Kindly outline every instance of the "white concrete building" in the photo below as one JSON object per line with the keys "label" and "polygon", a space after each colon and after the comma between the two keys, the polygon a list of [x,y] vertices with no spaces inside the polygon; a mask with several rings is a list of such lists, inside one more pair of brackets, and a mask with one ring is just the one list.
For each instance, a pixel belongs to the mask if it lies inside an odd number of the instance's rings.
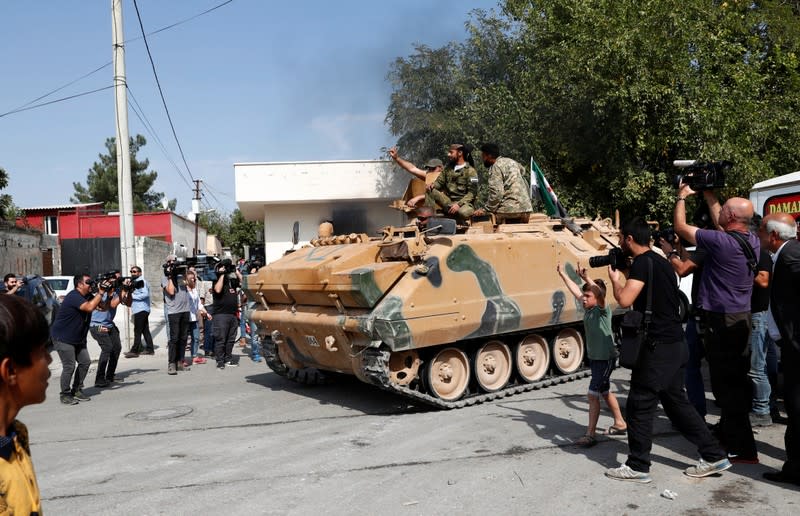
{"label": "white concrete building", "polygon": [[281,257],[287,249],[291,249],[294,223],[298,225],[299,247],[317,236],[318,225],[327,219],[333,223],[335,234],[358,233],[362,232],[374,235],[385,225],[400,225],[406,221],[404,213],[388,207],[391,202],[402,197],[411,176],[394,165],[392,161],[366,160],[342,161],[245,163],[234,164],[235,184],[235,198],[239,208],[248,220],[263,219],[265,228],[264,236],[266,259],[268,263]]}

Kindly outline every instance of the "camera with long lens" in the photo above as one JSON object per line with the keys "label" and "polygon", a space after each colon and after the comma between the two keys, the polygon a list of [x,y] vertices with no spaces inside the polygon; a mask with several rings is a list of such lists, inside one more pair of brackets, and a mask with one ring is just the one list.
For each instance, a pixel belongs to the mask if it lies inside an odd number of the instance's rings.
{"label": "camera with long lens", "polygon": [[733,166],[732,162],[723,160],[717,161],[702,162],[697,160],[677,160],[672,163],[677,167],[685,169],[683,173],[675,176],[674,181],[674,185],[677,189],[681,184],[685,184],[695,191],[712,190],[725,187],[725,175],[730,171]]}
{"label": "camera with long lens", "polygon": [[[123,290],[128,291],[139,289],[144,287],[144,280],[140,278],[136,279],[132,279],[134,278],[129,276],[127,277],[120,277],[117,282],[119,287]],[[125,284],[126,280],[131,280],[129,284]]]}
{"label": "camera with long lens", "polygon": [[629,265],[627,257],[622,249],[618,247],[616,247],[609,250],[609,253],[605,256],[597,256],[588,258],[590,267],[596,268],[608,266],[610,265],[614,270],[626,270]]}

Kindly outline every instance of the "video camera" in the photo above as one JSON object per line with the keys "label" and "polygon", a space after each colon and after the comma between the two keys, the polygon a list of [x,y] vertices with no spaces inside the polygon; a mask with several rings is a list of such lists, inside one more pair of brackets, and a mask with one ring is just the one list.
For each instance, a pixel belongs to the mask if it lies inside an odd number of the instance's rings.
{"label": "video camera", "polygon": [[651,237],[657,246],[662,238],[670,244],[674,244],[675,239],[676,235],[674,228],[670,226],[660,230],[656,230],[652,232]]}
{"label": "video camera", "polygon": [[628,259],[623,250],[618,247],[610,248],[608,255],[604,256],[589,257],[589,263],[590,267],[596,268],[608,266],[610,265],[614,270],[624,270],[628,269],[629,265]]}
{"label": "video camera", "polygon": [[676,175],[674,179],[674,185],[677,189],[682,183],[688,185],[692,190],[696,191],[711,190],[725,187],[725,174],[729,172],[733,166],[732,162],[723,160],[719,161],[702,162],[697,160],[676,160],[672,163],[677,167],[686,169],[684,173]]}
{"label": "video camera", "polygon": [[[129,276],[127,277],[122,277],[118,278],[117,282],[117,286],[123,290],[128,291],[135,290],[144,287],[144,280],[140,278],[135,280]],[[129,284],[124,283],[127,280],[131,280]]]}
{"label": "video camera", "polygon": [[104,290],[110,291],[118,287],[118,283],[116,275],[116,272],[106,272],[108,273],[99,274],[87,282],[89,283],[91,294],[96,294],[99,290],[100,285],[105,285]]}
{"label": "video camera", "polygon": [[231,259],[223,259],[215,266],[214,271],[218,279],[224,276],[229,283],[233,288],[237,288],[239,285],[239,280],[236,274],[236,268]]}
{"label": "video camera", "polygon": [[256,271],[263,266],[263,261],[259,258],[252,258],[252,259],[244,263],[242,267],[242,272],[245,274],[249,274],[254,268]]}

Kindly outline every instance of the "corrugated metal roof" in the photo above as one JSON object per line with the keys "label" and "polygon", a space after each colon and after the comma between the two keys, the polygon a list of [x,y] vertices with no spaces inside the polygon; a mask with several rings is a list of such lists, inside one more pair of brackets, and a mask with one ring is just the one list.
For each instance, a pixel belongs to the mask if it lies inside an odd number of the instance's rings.
{"label": "corrugated metal roof", "polygon": [[36,207],[24,207],[19,209],[25,211],[37,211],[54,210],[67,209],[87,207],[97,206],[101,206],[104,204],[101,202],[96,202],[92,203],[73,204],[61,205],[44,206]]}

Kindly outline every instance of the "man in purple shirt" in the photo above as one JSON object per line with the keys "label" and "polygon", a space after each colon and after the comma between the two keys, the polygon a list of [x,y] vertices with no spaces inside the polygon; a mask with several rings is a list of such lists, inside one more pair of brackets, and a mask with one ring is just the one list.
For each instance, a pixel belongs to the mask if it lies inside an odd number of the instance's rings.
{"label": "man in purple shirt", "polygon": [[695,193],[688,185],[681,184],[674,212],[674,228],[679,236],[707,252],[706,259],[696,302],[706,326],[704,338],[713,394],[722,412],[717,432],[719,439],[728,452],[730,461],[734,463],[759,463],[749,417],[752,400],[752,387],[748,375],[750,364],[749,342],[751,327],[750,299],[754,282],[754,271],[760,251],[758,236],[749,232],[753,211],[752,203],[744,198],[730,198],[721,207],[712,191],[704,192],[711,209],[712,219],[720,230],[703,230],[686,223],[685,200]]}

